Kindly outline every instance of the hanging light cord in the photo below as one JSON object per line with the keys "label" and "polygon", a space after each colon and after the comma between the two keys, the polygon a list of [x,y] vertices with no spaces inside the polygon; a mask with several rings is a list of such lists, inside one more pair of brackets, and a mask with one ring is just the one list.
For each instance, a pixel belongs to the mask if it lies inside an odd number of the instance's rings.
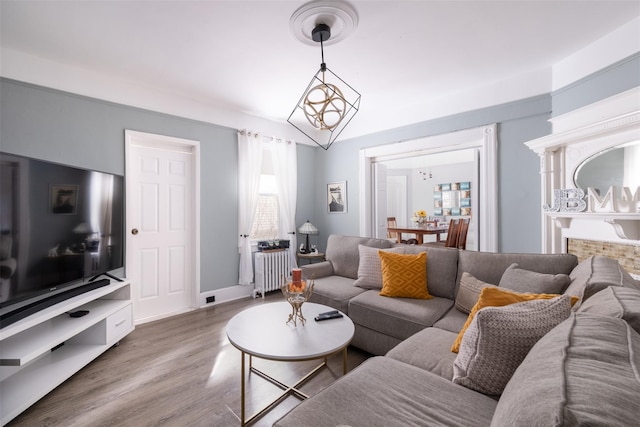
{"label": "hanging light cord", "polygon": [[324,84],[324,73],[326,70],[326,64],[324,60],[323,43],[323,37],[321,34],[320,38],[321,50],[321,70],[323,73],[323,78],[322,80]]}

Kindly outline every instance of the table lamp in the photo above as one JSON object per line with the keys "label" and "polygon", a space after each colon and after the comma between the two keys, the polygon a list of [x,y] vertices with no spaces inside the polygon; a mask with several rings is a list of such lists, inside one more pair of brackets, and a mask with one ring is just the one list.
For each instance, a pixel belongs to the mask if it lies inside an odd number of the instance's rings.
{"label": "table lamp", "polygon": [[306,245],[303,250],[299,252],[305,253],[309,253],[310,249],[309,240],[309,235],[312,234],[318,234],[318,230],[313,224],[312,225],[308,219],[298,230],[300,234],[306,234]]}

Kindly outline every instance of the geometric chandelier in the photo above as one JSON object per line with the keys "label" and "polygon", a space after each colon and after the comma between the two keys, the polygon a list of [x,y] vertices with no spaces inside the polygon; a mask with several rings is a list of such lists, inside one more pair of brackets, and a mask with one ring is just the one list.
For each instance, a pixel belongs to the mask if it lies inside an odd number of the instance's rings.
{"label": "geometric chandelier", "polygon": [[360,106],[361,95],[342,79],[328,69],[324,60],[324,43],[331,38],[331,30],[329,26],[323,23],[318,23],[311,32],[312,41],[320,43],[322,61],[319,69],[313,77],[297,103],[287,121],[299,130],[321,147],[326,150],[330,147],[358,111]]}

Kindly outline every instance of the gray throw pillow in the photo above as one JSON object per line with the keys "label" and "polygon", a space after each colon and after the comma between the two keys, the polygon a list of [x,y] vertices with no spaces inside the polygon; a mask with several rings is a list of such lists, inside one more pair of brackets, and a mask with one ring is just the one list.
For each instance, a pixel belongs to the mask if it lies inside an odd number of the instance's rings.
{"label": "gray throw pillow", "polygon": [[634,289],[615,286],[610,286],[598,292],[583,303],[576,311],[582,313],[619,318],[625,320],[636,332],[640,333],[640,291]]}
{"label": "gray throw pillow", "polygon": [[519,292],[557,294],[563,293],[566,287],[570,284],[571,280],[569,276],[565,274],[547,274],[521,269],[516,262],[507,268],[502,276],[498,286]]}
{"label": "gray throw pillow", "polygon": [[500,395],[518,367],[538,340],[563,321],[567,319],[571,312],[570,296],[565,295],[550,299],[535,300],[498,307],[486,307],[478,311],[463,337],[458,354],[454,362],[454,373],[453,382],[485,394],[495,396]]}
{"label": "gray throw pillow", "polygon": [[386,249],[376,248],[358,244],[359,256],[358,279],[352,284],[365,289],[382,290],[382,270],[380,257],[378,255],[378,251],[382,250],[386,252],[404,254],[405,252],[404,247],[397,247]]}
{"label": "gray throw pillow", "polygon": [[461,312],[469,314],[471,310],[478,300],[482,289],[488,287],[498,287],[479,280],[469,273],[463,271],[455,301],[455,307]]}

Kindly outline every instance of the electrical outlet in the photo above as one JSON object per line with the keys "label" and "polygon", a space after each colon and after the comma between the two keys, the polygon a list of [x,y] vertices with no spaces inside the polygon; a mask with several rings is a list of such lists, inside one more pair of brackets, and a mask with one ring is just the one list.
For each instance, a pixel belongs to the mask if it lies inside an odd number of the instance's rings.
{"label": "electrical outlet", "polygon": [[214,295],[212,296],[206,297],[206,304],[215,302],[215,297]]}

